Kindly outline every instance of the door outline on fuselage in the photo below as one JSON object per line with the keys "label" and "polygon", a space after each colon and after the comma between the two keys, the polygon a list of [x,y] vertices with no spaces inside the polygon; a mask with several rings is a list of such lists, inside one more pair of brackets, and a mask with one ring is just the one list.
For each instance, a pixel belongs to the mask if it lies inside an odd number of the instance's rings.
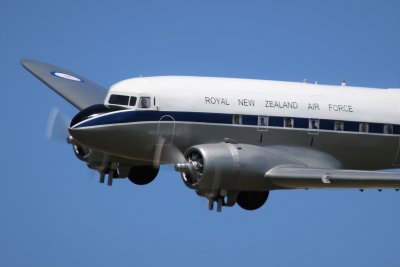
{"label": "door outline on fuselage", "polygon": [[169,115],[165,115],[160,118],[160,119],[158,123],[158,127],[156,140],[155,144],[161,146],[170,146],[172,145],[175,129],[175,121],[173,117]]}

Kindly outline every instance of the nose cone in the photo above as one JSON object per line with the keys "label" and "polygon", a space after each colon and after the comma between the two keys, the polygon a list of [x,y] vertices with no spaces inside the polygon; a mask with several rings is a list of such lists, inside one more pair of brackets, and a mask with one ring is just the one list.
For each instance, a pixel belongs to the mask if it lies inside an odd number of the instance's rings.
{"label": "nose cone", "polygon": [[80,116],[79,118],[77,114],[77,123],[72,123],[68,130],[70,134],[75,141],[80,144],[96,150],[105,151],[110,151],[110,145],[114,144],[113,140],[118,140],[118,136],[115,136],[115,132],[112,128],[107,122],[111,114],[102,114],[98,115],[94,114],[80,121]]}
{"label": "nose cone", "polygon": [[98,104],[89,107],[79,112],[72,120],[70,124],[69,131],[70,135],[79,143],[85,145],[93,145],[93,143],[99,142],[99,135],[93,126],[104,124],[104,120],[108,117],[103,115],[110,113],[114,111],[121,110],[121,108],[114,108],[108,107],[102,104]]}
{"label": "nose cone", "polygon": [[[82,111],[72,120],[69,130],[70,134],[76,142],[93,150],[98,151],[123,158],[135,159],[152,164],[155,153],[155,146],[159,129],[159,121],[160,113],[153,111],[138,111],[127,109],[110,110],[109,108],[99,107],[93,107]],[[161,150],[167,151],[168,147]]]}
{"label": "nose cone", "polygon": [[98,134],[96,130],[92,128],[88,128],[84,127],[80,128],[71,127],[67,130],[69,130],[70,135],[74,141],[75,142],[85,146],[93,148],[97,148],[98,144],[103,142],[106,140],[101,140],[101,135]]}
{"label": "nose cone", "polygon": [[77,126],[81,123],[91,118],[97,117],[98,116],[115,110],[108,107],[102,104],[97,104],[99,105],[94,105],[87,108],[79,112],[72,120],[69,128],[73,128]]}

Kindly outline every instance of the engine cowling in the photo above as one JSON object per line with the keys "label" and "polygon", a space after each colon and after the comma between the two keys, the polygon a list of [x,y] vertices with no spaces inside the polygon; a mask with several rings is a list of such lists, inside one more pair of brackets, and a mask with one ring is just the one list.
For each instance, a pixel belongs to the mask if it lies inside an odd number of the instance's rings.
{"label": "engine cowling", "polygon": [[78,159],[83,160],[81,161],[86,161],[85,159],[90,156],[91,152],[91,150],[90,149],[79,144],[72,144],[73,150]]}
{"label": "engine cowling", "polygon": [[222,190],[227,192],[232,191],[258,191],[269,190],[268,181],[264,178],[264,174],[273,167],[282,164],[282,159],[268,152],[265,148],[251,145],[222,142],[222,143],[198,145],[189,148],[185,153],[186,163],[175,164],[176,170],[181,172],[184,183],[190,188],[194,189],[201,193],[218,192]]}

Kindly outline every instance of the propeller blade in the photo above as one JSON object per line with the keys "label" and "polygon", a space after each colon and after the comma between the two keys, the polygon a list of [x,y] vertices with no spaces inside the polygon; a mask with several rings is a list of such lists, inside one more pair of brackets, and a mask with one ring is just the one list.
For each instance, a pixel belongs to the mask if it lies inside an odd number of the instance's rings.
{"label": "propeller blade", "polygon": [[68,127],[70,122],[70,120],[67,115],[66,115],[57,107],[53,107],[51,111],[50,110],[49,118],[47,123],[46,136],[47,139],[52,140],[66,142],[67,139],[69,135],[68,131]]}

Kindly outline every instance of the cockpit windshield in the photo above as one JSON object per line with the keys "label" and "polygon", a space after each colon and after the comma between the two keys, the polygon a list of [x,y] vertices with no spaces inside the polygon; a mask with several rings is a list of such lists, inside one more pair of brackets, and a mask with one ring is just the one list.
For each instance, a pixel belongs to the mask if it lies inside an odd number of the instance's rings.
{"label": "cockpit windshield", "polygon": [[129,106],[135,106],[137,101],[137,97],[130,97]]}
{"label": "cockpit windshield", "polygon": [[114,94],[110,96],[109,100],[109,104],[120,105],[128,105],[129,100],[129,96],[122,95],[118,95]]}
{"label": "cockpit windshield", "polygon": [[108,104],[110,105],[125,106],[126,108],[131,107],[137,107],[142,109],[146,109],[151,108],[151,97],[145,96],[147,97],[140,97],[138,102],[137,100],[139,99],[135,96],[131,96],[115,94],[113,94],[109,97]]}
{"label": "cockpit windshield", "polygon": [[140,103],[139,107],[142,108],[150,108],[151,104],[150,97],[141,97],[140,99]]}

